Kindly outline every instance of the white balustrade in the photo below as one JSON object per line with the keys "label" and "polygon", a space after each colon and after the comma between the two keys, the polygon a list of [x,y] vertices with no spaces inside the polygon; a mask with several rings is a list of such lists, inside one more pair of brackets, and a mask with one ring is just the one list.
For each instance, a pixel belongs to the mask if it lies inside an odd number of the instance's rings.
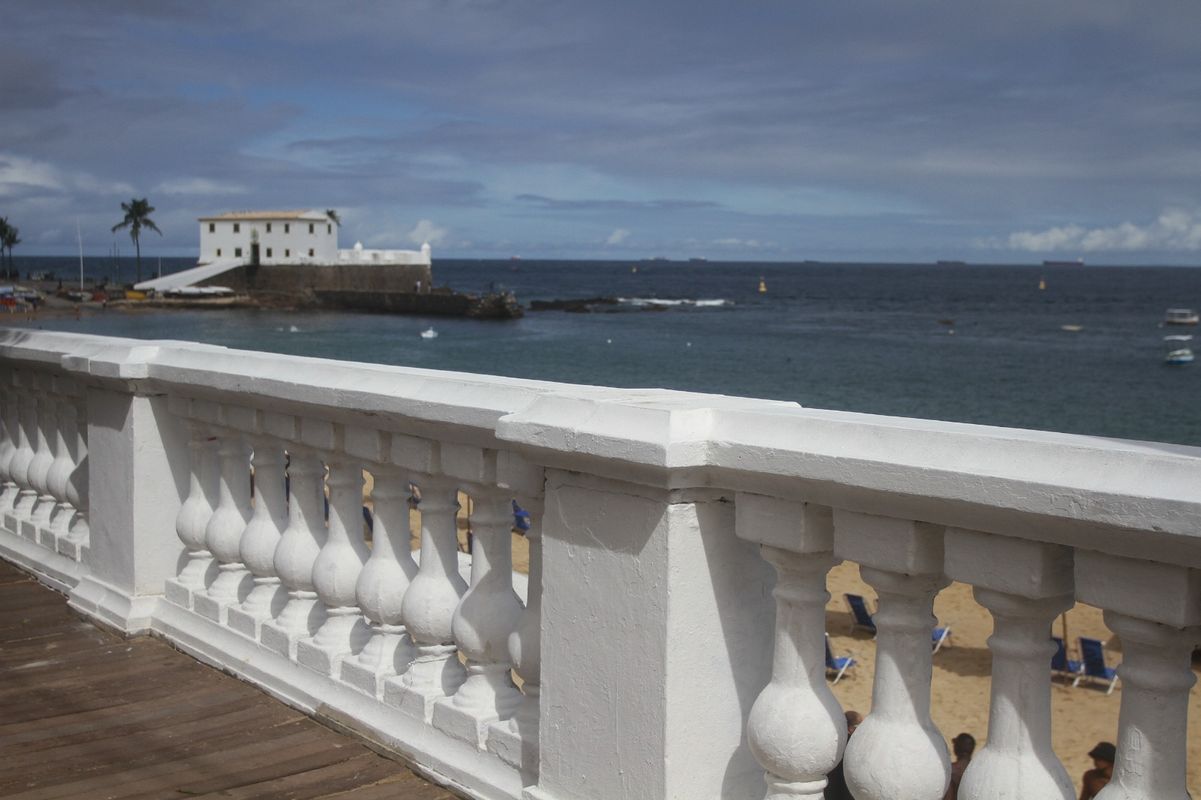
{"label": "white balustrade", "polygon": [[239,546],[239,556],[253,577],[253,587],[240,606],[228,608],[227,621],[230,627],[255,640],[259,638],[262,623],[280,613],[289,598],[275,570],[274,556],[287,522],[287,502],[285,486],[285,467],[286,455],[280,444],[270,437],[258,436],[253,439],[254,495],[253,513],[243,532]]}
{"label": "white balustrade", "polygon": [[[1117,764],[1101,800],[1183,800],[1188,797],[1190,653],[1201,636],[1201,450],[806,410],[787,404],[652,391],[576,387],[286,357],[164,342],[144,343],[32,331],[0,333],[0,554],[68,593],[72,608],[128,633],[149,630],[291,702],[400,750],[421,769],[477,797],[513,800],[599,800],[610,797],[821,798],[838,761],[857,800],[941,800],[950,772],[944,739],[931,720],[933,601],[950,578],[969,584],[994,622],[988,738],[961,779],[961,799],[1072,800],[1075,786],[1053,751],[1049,625],[1077,599],[1101,608],[1122,646]],[[844,717],[824,675],[825,577],[838,558],[853,561],[879,596],[872,711],[848,742]],[[531,512],[529,589],[524,610],[512,586],[512,497]],[[457,553],[458,491],[473,497],[474,554]],[[363,537],[361,464],[374,475],[372,546]],[[417,487],[421,558],[410,552],[411,484]],[[458,570],[470,558],[470,587]]]}
{"label": "white balustrade", "polygon": [[51,539],[55,541],[66,536],[76,511],[68,496],[68,485],[75,466],[73,451],[77,430],[76,419],[76,407],[69,397],[58,402],[57,424],[54,430],[53,450],[54,458],[47,475],[48,492],[54,497],[56,502],[51,515],[50,528]]}
{"label": "white balustrade", "polygon": [[289,451],[288,473],[288,520],[273,557],[273,567],[288,592],[288,601],[276,619],[262,623],[260,637],[264,647],[295,659],[297,642],[314,634],[325,620],[326,608],[318,599],[313,582],[313,566],[326,540],[327,534],[323,511],[324,495],[324,467],[318,456],[306,447],[292,446]]}
{"label": "white balustrade", "polygon": [[525,608],[516,628],[509,636],[508,650],[513,670],[521,680],[522,699],[510,718],[493,723],[489,729],[487,747],[531,778],[536,777],[538,749],[541,682],[541,626],[543,565],[542,552],[542,500],[522,497],[519,505],[530,514],[529,527],[525,532],[529,555],[528,586]]}
{"label": "white balustrade", "polygon": [[421,539],[419,569],[402,601],[402,620],[417,652],[407,671],[403,675],[385,680],[384,700],[425,721],[431,721],[435,701],[454,694],[465,679],[465,670],[459,660],[452,627],[457,607],[468,586],[457,570],[457,485],[447,480],[428,477],[419,487],[420,499]]}
{"label": "white balustrade", "polygon": [[946,533],[946,567],[949,577],[974,585],[975,599],[993,614],[994,632],[988,641],[992,656],[991,696],[987,743],[972,759],[960,782],[958,796],[967,800],[988,800],[992,798],[1030,798],[1034,800],[1071,800],[1075,795],[1072,781],[1051,748],[1051,672],[1047,666],[1056,648],[1047,634],[1055,618],[1074,604],[1071,550],[1063,547],[973,531],[950,529]]}
{"label": "white balustrade", "polygon": [[188,493],[177,514],[175,530],[186,551],[187,562],[176,577],[168,581],[165,594],[167,599],[186,608],[191,608],[193,592],[205,592],[216,577],[216,562],[206,543],[205,532],[213,511],[218,491],[217,463],[215,457],[216,437],[210,437],[208,429],[202,422],[188,421],[189,435],[188,445],[189,483]]}
{"label": "white balustrade", "polygon": [[13,382],[14,378],[10,370],[4,370],[0,377],[0,412],[2,412],[3,436],[0,440],[0,480],[4,488],[0,492],[0,514],[11,509],[15,501],[19,489],[12,479],[11,465],[18,448],[19,430],[19,418],[17,394]]}
{"label": "white balustrade", "polygon": [[950,763],[945,740],[930,717],[932,666],[931,632],[937,623],[932,611],[935,595],[950,582],[943,575],[943,531],[935,526],[835,509],[836,553],[840,557],[859,562],[862,579],[876,590],[880,600],[873,620],[877,628],[875,668],[871,711],[846,746],[844,771],[850,791],[859,800],[942,800],[950,779]]}
{"label": "white balustrade", "polygon": [[244,600],[252,585],[252,576],[241,559],[241,539],[246,527],[250,511],[250,477],[249,470],[250,448],[241,432],[220,428],[217,432],[219,467],[218,500],[205,528],[205,544],[218,563],[218,575],[204,593],[193,593],[193,608],[207,618],[224,623],[228,607]]}
{"label": "white balustrade", "polygon": [[787,800],[791,798],[822,798],[827,784],[826,774],[836,766],[847,743],[846,721],[842,709],[825,682],[825,606],[830,596],[825,587],[827,573],[833,564],[833,530],[830,509],[749,494],[739,494],[736,503],[738,536],[761,543],[763,557],[775,568],[778,578],[773,594],[777,605],[772,679],[754,702],[747,724],[748,745],[766,772],[767,800]]}
{"label": "white balustrade", "polygon": [[494,488],[472,490],[474,543],[472,552],[471,583],[456,609],[452,623],[454,639],[466,661],[466,679],[452,698],[438,702],[434,710],[433,723],[439,728],[484,747],[487,727],[492,722],[510,717],[523,698],[512,681],[508,641],[522,613],[522,605],[513,588],[511,538],[513,516],[510,497]]}
{"label": "white balustrade", "polygon": [[1077,549],[1075,560],[1077,590],[1081,599],[1104,609],[1105,624],[1116,633],[1122,644],[1122,661],[1118,669],[1121,686],[1116,760],[1110,782],[1098,795],[1096,800],[1187,800],[1189,692],[1196,679],[1191,667],[1192,650],[1201,644],[1201,570]]}
{"label": "white balustrade", "polygon": [[369,553],[363,534],[362,500],[363,482],[361,464],[339,455],[329,465],[329,514],[327,539],[312,565],[312,583],[326,610],[327,617],[311,639],[300,642],[297,651],[297,659],[302,664],[323,673],[336,676],[342,659],[358,653],[368,641],[370,631],[360,612],[355,594],[356,585]]}
{"label": "white balustrade", "polygon": [[[23,382],[19,391],[19,424],[18,447],[11,466],[12,477],[19,489],[12,513],[6,520],[16,519],[16,524],[10,524],[10,528],[16,528],[22,522],[29,519],[38,494],[31,482],[31,466],[36,457],[34,447],[37,440],[37,403],[27,384]],[[28,376],[22,376],[23,381],[28,381]]]}
{"label": "white balustrade", "polygon": [[385,679],[405,672],[416,654],[403,623],[402,611],[404,596],[419,570],[410,550],[409,514],[412,500],[408,477],[389,469],[378,469],[374,472],[373,503],[373,544],[371,553],[356,583],[355,595],[358,605],[371,624],[371,638],[354,659],[345,661],[342,666],[341,679],[374,696],[382,698]]}
{"label": "white balustrade", "polygon": [[78,560],[89,545],[90,529],[88,520],[89,488],[89,473],[87,435],[88,427],[86,401],[83,397],[75,397],[73,404],[73,413],[68,416],[75,429],[67,428],[64,432],[71,453],[72,469],[66,484],[66,500],[75,511],[67,523],[67,537],[59,541],[59,548]]}

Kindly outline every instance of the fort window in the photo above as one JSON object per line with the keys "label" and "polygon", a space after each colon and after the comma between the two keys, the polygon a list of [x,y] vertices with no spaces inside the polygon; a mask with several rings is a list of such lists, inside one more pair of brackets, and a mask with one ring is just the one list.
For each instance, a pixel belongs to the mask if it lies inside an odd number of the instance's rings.
{"label": "fort window", "polygon": [[238,223],[234,223],[233,226],[233,232],[236,233],[240,232],[240,224]]}
{"label": "fort window", "polygon": [[332,224],[327,224],[327,234],[330,233],[332,233]]}
{"label": "fort window", "polygon": [[308,231],[311,235],[315,233],[315,228],[314,224],[310,223],[308,226]]}
{"label": "fort window", "polygon": [[269,233],[272,231],[272,225],[269,221],[266,224],[266,232]]}
{"label": "fort window", "polygon": [[289,258],[290,256],[290,249],[285,249],[285,258]]}
{"label": "fort window", "polygon": [[222,254],[222,250],[218,247],[216,250],[216,256],[219,258]]}
{"label": "fort window", "polygon": [[266,257],[271,259],[272,255],[272,248],[266,248]]}
{"label": "fort window", "polygon": [[235,248],[235,257],[241,257],[242,255],[242,248],[238,247],[240,248]]}
{"label": "fort window", "polygon": [[215,233],[215,223],[210,222],[208,226],[210,234],[211,233]]}
{"label": "fort window", "polygon": [[315,255],[314,251],[311,247],[308,251],[308,255],[309,257],[313,257]]}
{"label": "fort window", "polygon": [[286,234],[290,232],[290,224],[286,223],[284,227],[284,233]]}

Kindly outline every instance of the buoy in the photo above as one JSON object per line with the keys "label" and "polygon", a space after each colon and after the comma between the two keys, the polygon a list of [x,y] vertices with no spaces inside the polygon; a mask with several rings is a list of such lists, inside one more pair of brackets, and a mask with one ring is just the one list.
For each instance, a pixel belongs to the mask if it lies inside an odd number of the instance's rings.
{"label": "buoy", "polygon": [[767,292],[767,289],[765,279],[761,278],[759,284],[758,288],[758,292],[762,294]]}
{"label": "buoy", "polygon": [[1046,288],[1046,283],[1045,278],[1041,277],[1040,276],[1039,286],[1039,290],[1045,290]]}
{"label": "buoy", "polygon": [[632,266],[631,271],[631,273],[635,274],[639,271],[638,270],[637,266]]}

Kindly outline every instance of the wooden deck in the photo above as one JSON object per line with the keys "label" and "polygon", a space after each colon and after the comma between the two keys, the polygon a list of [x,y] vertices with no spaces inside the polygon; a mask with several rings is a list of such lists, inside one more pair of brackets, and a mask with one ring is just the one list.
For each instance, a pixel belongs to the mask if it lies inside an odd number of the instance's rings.
{"label": "wooden deck", "polygon": [[203,665],[154,638],[122,639],[76,616],[62,597],[0,560],[0,797],[25,800],[125,798],[239,798],[451,800],[456,796],[423,780],[405,767],[279,703],[253,687]]}

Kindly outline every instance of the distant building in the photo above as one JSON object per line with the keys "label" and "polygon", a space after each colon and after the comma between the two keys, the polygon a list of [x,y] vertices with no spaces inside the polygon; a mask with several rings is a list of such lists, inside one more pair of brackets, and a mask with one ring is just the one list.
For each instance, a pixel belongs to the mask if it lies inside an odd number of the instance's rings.
{"label": "distant building", "polygon": [[199,264],[233,260],[244,264],[278,265],[391,264],[430,264],[430,247],[425,243],[420,251],[404,250],[367,250],[358,242],[353,249],[339,251],[338,246],[338,225],[325,212],[314,210],[292,210],[288,211],[238,211],[200,218],[200,241]]}

